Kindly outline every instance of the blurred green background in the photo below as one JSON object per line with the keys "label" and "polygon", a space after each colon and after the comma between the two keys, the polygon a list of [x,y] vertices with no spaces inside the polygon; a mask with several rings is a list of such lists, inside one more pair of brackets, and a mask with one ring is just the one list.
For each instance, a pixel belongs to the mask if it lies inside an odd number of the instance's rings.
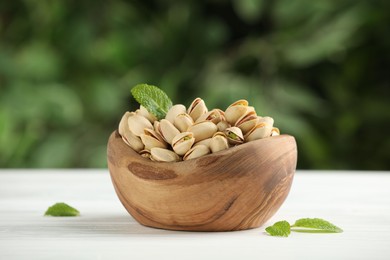
{"label": "blurred green background", "polygon": [[330,1],[295,0],[238,0],[172,1],[166,0],[138,1],[77,1],[25,0],[25,1],[0,1],[0,168],[58,167],[106,167],[106,143],[109,135],[116,127],[123,113],[137,107],[128,90],[137,83],[155,84],[165,90],[174,102],[188,105],[196,97],[202,97],[209,108],[218,107],[224,109],[236,99],[248,99],[259,114],[272,116],[282,132],[294,135],[298,141],[299,152],[298,169],[335,169],[390,170],[390,139],[387,132],[390,120],[390,1],[354,0]]}

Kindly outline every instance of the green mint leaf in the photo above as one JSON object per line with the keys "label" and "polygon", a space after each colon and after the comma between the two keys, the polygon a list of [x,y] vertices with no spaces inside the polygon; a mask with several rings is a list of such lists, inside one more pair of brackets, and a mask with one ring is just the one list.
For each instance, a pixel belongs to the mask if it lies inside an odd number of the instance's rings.
{"label": "green mint leaf", "polygon": [[49,207],[45,213],[45,216],[54,216],[58,217],[59,216],[79,216],[80,214],[78,210],[70,206],[65,203],[57,203],[50,207]]}
{"label": "green mint leaf", "polygon": [[139,84],[131,89],[131,92],[136,101],[148,110],[152,114],[158,118],[158,120],[163,119],[168,111],[172,106],[172,102],[167,95],[167,94],[160,89],[158,87],[146,84]]}
{"label": "green mint leaf", "polygon": [[316,233],[340,233],[344,231],[340,228],[325,220],[318,218],[303,218],[297,220],[294,225],[290,226],[294,229],[291,230],[297,232]]}
{"label": "green mint leaf", "polygon": [[290,233],[290,224],[286,221],[280,221],[273,224],[273,225],[266,228],[265,230],[272,236],[277,236],[288,237]]}

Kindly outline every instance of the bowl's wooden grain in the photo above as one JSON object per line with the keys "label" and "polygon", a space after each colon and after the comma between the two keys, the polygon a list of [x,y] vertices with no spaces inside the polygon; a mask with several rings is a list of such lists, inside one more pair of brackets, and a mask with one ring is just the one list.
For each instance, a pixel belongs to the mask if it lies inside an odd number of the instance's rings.
{"label": "bowl's wooden grain", "polygon": [[297,160],[297,151],[295,139],[291,136],[283,135],[254,141],[210,155],[187,161],[172,163],[154,162],[142,157],[124,143],[118,133],[114,132],[110,137],[108,143],[108,165],[114,187],[120,200],[129,213],[141,224],[152,227],[175,230],[206,231],[225,231],[249,229],[261,226],[266,221],[279,209],[289,192],[292,182]]}

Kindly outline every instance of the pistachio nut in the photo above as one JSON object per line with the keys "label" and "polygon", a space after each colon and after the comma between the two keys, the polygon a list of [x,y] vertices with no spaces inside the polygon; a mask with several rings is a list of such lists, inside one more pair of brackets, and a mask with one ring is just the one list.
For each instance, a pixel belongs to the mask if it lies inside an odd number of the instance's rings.
{"label": "pistachio nut", "polygon": [[156,116],[155,116],[149,112],[146,108],[141,105],[139,109],[135,112],[138,114],[144,117],[150,121],[152,123],[156,121],[157,120]]}
{"label": "pistachio nut", "polygon": [[272,128],[271,124],[270,126],[267,122],[259,122],[258,124],[245,135],[245,141],[247,142],[268,137],[271,135]]}
{"label": "pistachio nut", "polygon": [[210,150],[208,146],[204,145],[198,145],[193,147],[184,155],[183,160],[188,160],[200,157],[206,155],[210,153]]}
{"label": "pistachio nut", "polygon": [[160,135],[156,131],[149,129],[145,128],[147,129],[144,129],[144,134],[141,134],[140,138],[145,146],[145,149],[149,150],[154,147],[167,148],[167,144]]}
{"label": "pistachio nut", "polygon": [[128,124],[128,118],[134,114],[136,114],[133,112],[126,112],[123,116],[119,124],[118,131],[121,136],[123,141],[134,150],[138,152],[144,148],[144,146],[140,138],[135,135],[131,132],[129,127]]}
{"label": "pistachio nut", "polygon": [[122,117],[119,124],[118,129],[119,134],[122,136],[124,135],[124,132],[128,130],[129,131],[128,121],[128,117],[131,115],[136,114],[133,112],[125,112],[125,113]]}
{"label": "pistachio nut", "polygon": [[196,122],[197,119],[202,115],[208,112],[208,110],[205,104],[204,100],[203,100],[200,98],[196,98],[191,104],[187,111],[187,112],[193,119]]}
{"label": "pistachio nut", "polygon": [[248,105],[248,101],[244,100],[239,100],[235,102],[228,107],[225,112],[225,117],[228,123],[229,123],[234,126],[238,119],[242,118],[244,116],[249,112],[254,111],[254,108],[249,106]]}
{"label": "pistachio nut", "polygon": [[155,147],[151,149],[151,160],[161,162],[172,162],[179,161],[180,159],[180,157],[174,152],[170,150],[162,148],[156,147]]}
{"label": "pistachio nut", "polygon": [[243,143],[244,141],[243,133],[242,132],[240,128],[236,127],[230,127],[225,130],[225,133],[228,140],[229,144],[233,145],[237,145]]}
{"label": "pistachio nut", "polygon": [[209,121],[205,121],[197,123],[196,123],[188,128],[187,131],[193,133],[195,138],[195,141],[198,142],[205,139],[212,137],[214,133],[216,133],[218,129],[216,125],[213,123]]}
{"label": "pistachio nut", "polygon": [[167,143],[172,144],[172,140],[176,135],[180,133],[180,132],[171,122],[166,119],[162,119],[160,122],[159,127],[159,133]]}
{"label": "pistachio nut", "polygon": [[188,128],[190,126],[194,124],[194,122],[191,116],[185,113],[183,113],[178,115],[177,115],[175,119],[174,120],[174,126],[181,132],[185,132]]}
{"label": "pistachio nut", "polygon": [[174,124],[174,121],[177,116],[177,115],[181,114],[186,113],[186,108],[185,106],[181,104],[177,104],[177,105],[172,106],[167,113],[165,118],[173,124]]}
{"label": "pistachio nut", "polygon": [[271,132],[271,136],[275,136],[280,135],[280,131],[279,128],[275,127],[273,127]]}
{"label": "pistachio nut", "polygon": [[201,145],[207,145],[205,146],[210,147],[210,143],[212,138],[211,137],[206,139],[205,139],[195,143],[194,146]]}
{"label": "pistachio nut", "polygon": [[264,117],[260,117],[259,115],[258,120],[258,122],[264,122],[268,124],[269,126],[273,127],[274,121],[274,119],[273,118],[268,116]]}
{"label": "pistachio nut", "polygon": [[144,128],[153,129],[153,125],[151,124],[149,120],[142,116],[134,113],[128,117],[128,124],[131,132],[135,135],[139,137],[140,135],[144,133]]}
{"label": "pistachio nut", "polygon": [[232,126],[228,123],[228,122],[224,120],[225,121],[219,121],[221,122],[217,123],[218,131],[223,132],[228,128]]}
{"label": "pistachio nut", "polygon": [[150,150],[148,150],[144,149],[139,152],[139,153],[142,157],[150,159],[151,155],[151,154]]}
{"label": "pistachio nut", "polygon": [[210,142],[210,148],[213,154],[214,153],[229,148],[228,140],[227,139],[224,133],[220,132],[218,132],[214,134]]}
{"label": "pistachio nut", "polygon": [[259,119],[255,111],[253,110],[254,111],[249,111],[249,112],[245,114],[236,121],[235,126],[239,127],[243,133],[244,134],[245,134],[251,130],[257,123]]}
{"label": "pistachio nut", "polygon": [[195,141],[195,140],[194,136],[192,132],[182,132],[184,133],[180,133],[173,138],[172,143],[172,147],[175,152],[179,155],[182,156],[189,150],[190,150]]}
{"label": "pistachio nut", "polygon": [[210,121],[216,124],[225,119],[223,110],[218,109],[214,109],[202,115],[197,119],[195,123],[196,123],[204,121]]}

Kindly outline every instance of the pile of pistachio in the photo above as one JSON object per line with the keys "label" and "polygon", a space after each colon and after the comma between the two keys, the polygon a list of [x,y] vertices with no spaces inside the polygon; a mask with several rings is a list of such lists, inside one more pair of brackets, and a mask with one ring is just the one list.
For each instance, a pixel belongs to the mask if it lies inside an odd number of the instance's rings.
{"label": "pile of pistachio", "polygon": [[118,130],[124,142],[142,156],[150,159],[154,161],[169,162],[193,159],[210,153],[214,153],[247,142],[280,134],[279,129],[273,126],[274,120],[270,117],[262,117],[257,115],[254,107],[248,105],[247,100],[239,100],[230,105],[225,112],[219,109],[215,109],[208,111],[204,101],[200,98],[196,98],[187,110],[184,105],[180,104],[172,106],[166,115],[165,119],[158,121],[156,117],[150,113],[142,106],[134,112],[126,112],[121,119]]}

